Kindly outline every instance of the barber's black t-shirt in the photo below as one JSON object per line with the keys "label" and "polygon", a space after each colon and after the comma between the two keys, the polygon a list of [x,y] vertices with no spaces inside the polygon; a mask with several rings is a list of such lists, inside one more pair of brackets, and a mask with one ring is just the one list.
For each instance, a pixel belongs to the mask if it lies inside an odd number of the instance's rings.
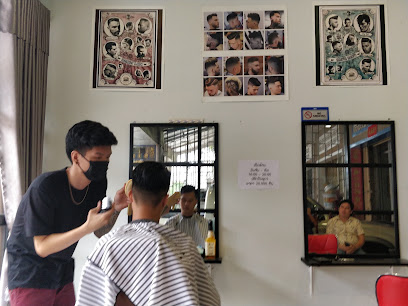
{"label": "barber's black t-shirt", "polygon": [[61,251],[42,258],[35,253],[33,238],[35,236],[66,232],[78,227],[86,221],[89,210],[97,206],[97,202],[103,198],[106,194],[107,183],[106,179],[99,181],[92,181],[86,195],[87,187],[83,190],[77,190],[70,186],[76,202],[80,202],[86,194],[85,200],[77,206],[71,199],[66,169],[61,170],[42,174],[33,181],[20,203],[10,237],[7,243],[7,248],[9,264],[8,271],[8,284],[10,290],[16,288],[38,288],[57,289],[73,281],[74,262],[72,255],[76,247],[76,243]]}

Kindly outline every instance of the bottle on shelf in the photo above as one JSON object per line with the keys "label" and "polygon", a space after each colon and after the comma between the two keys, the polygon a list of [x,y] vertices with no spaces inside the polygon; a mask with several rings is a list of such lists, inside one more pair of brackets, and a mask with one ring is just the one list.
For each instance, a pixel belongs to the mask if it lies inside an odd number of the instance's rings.
{"label": "bottle on shelf", "polygon": [[207,237],[205,241],[205,259],[215,259],[216,251],[216,241],[213,230],[213,225],[212,220],[210,220],[208,226],[208,232]]}

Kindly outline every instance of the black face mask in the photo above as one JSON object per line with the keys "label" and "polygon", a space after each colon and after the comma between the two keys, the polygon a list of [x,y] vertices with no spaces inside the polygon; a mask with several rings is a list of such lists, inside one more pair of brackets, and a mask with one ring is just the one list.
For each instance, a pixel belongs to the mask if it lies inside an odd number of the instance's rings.
{"label": "black face mask", "polygon": [[81,154],[82,157],[89,162],[90,165],[88,170],[87,171],[83,171],[81,167],[81,169],[86,177],[88,179],[91,181],[95,181],[105,179],[108,168],[109,161],[90,161],[87,159]]}

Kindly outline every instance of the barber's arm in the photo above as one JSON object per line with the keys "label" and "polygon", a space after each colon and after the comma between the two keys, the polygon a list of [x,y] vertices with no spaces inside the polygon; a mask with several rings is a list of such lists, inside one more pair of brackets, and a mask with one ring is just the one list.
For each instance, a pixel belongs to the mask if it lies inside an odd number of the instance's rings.
{"label": "barber's arm", "polygon": [[85,223],[78,227],[67,232],[61,233],[56,233],[48,235],[33,236],[34,246],[35,250],[38,255],[43,258],[63,250],[67,248],[78,241],[87,234],[91,233],[104,226],[107,225],[113,214],[113,209],[104,213],[99,214],[101,207],[101,202],[98,202],[98,206],[89,211],[87,219]]}
{"label": "barber's arm", "polygon": [[[127,197],[125,193],[125,184],[122,188],[117,191],[115,197],[114,202],[112,205],[111,211],[112,211],[111,217],[107,225],[94,231],[95,237],[96,235],[99,239],[101,237],[110,231],[116,222],[117,219],[120,213],[123,209],[128,207],[129,203],[129,199]],[[103,214],[107,212],[102,213]]]}
{"label": "barber's arm", "polygon": [[179,202],[180,198],[180,192],[176,192],[172,195],[168,197],[166,205],[163,210],[161,215],[167,214],[170,210],[170,209],[174,209],[174,206]]}

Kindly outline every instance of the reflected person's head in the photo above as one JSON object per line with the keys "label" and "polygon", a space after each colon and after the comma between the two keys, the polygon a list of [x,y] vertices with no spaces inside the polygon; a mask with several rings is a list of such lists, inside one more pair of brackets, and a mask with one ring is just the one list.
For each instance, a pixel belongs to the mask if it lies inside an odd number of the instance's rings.
{"label": "reflected person's head", "polygon": [[181,188],[180,194],[181,192],[180,203],[181,213],[183,217],[190,217],[194,214],[195,210],[195,207],[198,201],[198,192],[195,188],[195,187],[190,185],[186,185]]}
{"label": "reflected person's head", "polygon": [[352,201],[348,199],[344,199],[346,200],[342,200],[339,204],[339,206],[338,211],[339,209],[339,215],[340,219],[344,219],[344,220],[348,219],[351,215],[353,211],[354,207],[354,205]]}
{"label": "reflected person's head", "polygon": [[159,218],[162,210],[167,200],[167,194],[170,182],[170,173],[164,165],[157,162],[148,161],[138,164],[132,172],[132,192],[134,204],[132,209],[139,209],[143,206],[147,206],[151,209],[155,210],[157,214],[157,218]]}

